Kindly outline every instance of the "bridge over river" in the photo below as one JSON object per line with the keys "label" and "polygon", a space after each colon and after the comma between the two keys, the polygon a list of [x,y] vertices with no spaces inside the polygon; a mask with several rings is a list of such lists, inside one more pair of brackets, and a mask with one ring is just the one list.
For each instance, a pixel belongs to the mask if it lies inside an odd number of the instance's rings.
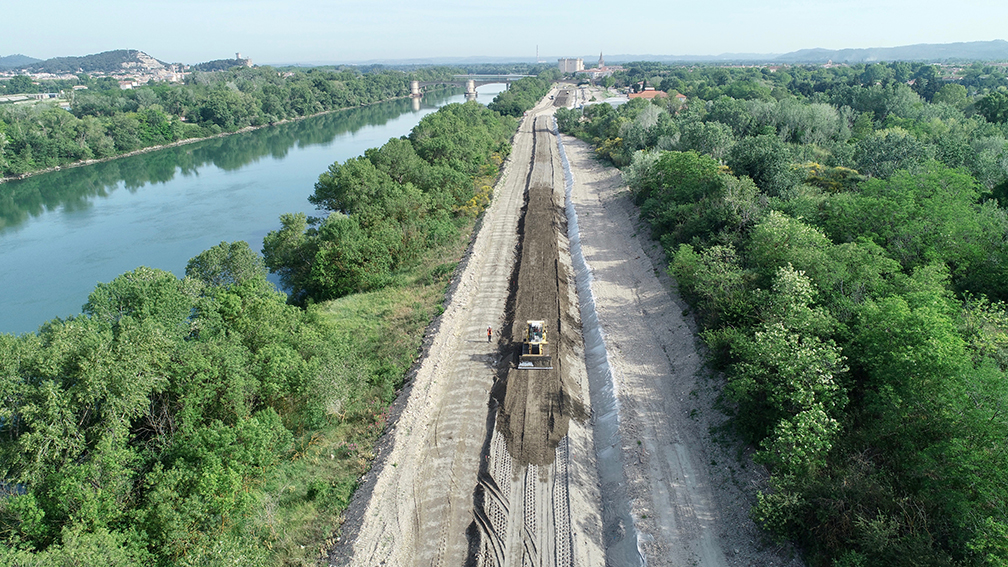
{"label": "bridge over river", "polygon": [[411,86],[411,97],[416,98],[422,96],[423,90],[427,87],[435,85],[452,85],[465,86],[467,95],[475,99],[477,87],[489,84],[503,83],[507,85],[511,82],[533,75],[511,74],[465,74],[463,75],[453,75],[451,80],[425,81],[412,81]]}

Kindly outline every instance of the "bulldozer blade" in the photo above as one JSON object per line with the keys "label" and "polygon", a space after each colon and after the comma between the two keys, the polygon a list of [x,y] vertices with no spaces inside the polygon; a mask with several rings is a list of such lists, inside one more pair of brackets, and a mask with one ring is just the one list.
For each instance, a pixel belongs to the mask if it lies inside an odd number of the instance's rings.
{"label": "bulldozer blade", "polygon": [[519,361],[517,368],[519,369],[532,370],[549,370],[553,369],[551,357],[541,357],[531,358],[523,357],[523,359]]}

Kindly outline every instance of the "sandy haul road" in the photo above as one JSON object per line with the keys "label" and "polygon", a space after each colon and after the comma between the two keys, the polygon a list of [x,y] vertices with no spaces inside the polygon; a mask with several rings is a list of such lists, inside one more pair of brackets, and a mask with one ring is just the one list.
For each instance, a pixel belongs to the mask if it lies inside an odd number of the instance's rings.
{"label": "sandy haul road", "polygon": [[[565,235],[565,218],[562,214],[564,181],[550,115],[535,117],[532,167],[528,177],[525,212],[519,225],[520,243],[517,270],[508,303],[507,319],[501,343],[502,367],[488,415],[487,449],[475,494],[475,521],[470,536],[473,551],[468,564],[488,567],[497,566],[602,565],[603,559],[599,506],[591,433],[584,425],[588,417],[586,375],[582,356],[576,296]],[[542,319],[547,323],[553,368],[546,370],[516,369],[515,345],[520,341],[526,321]]]}
{"label": "sandy haul road", "polygon": [[638,221],[638,211],[617,169],[598,163],[590,146],[567,135],[561,137],[574,180],[570,198],[577,215],[581,251],[592,275],[591,294],[603,336],[619,409],[619,428],[624,476],[635,526],[640,531],[641,551],[649,566],[802,565],[792,551],[764,544],[764,535],[748,516],[756,488],[765,485],[765,471],[747,458],[741,464],[736,458],[738,446],[712,442],[710,430],[726,420],[714,407],[720,385],[713,379],[704,377],[693,323],[683,315],[688,306],[678,297],[673,282],[665,273],[666,261],[658,245],[647,237],[648,229]]}

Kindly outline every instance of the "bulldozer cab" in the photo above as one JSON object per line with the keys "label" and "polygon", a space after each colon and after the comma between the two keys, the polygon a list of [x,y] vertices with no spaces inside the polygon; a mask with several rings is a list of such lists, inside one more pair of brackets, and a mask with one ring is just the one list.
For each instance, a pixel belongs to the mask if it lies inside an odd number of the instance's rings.
{"label": "bulldozer cab", "polygon": [[552,368],[552,359],[548,351],[547,330],[545,321],[539,320],[529,320],[526,325],[523,337],[522,348],[518,366],[519,369],[539,369],[546,370]]}

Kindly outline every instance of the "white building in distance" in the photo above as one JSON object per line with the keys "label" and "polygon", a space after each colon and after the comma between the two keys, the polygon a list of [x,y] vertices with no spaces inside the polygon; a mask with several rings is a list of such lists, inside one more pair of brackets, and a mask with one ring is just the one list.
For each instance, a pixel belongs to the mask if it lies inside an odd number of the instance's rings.
{"label": "white building in distance", "polygon": [[559,70],[564,73],[574,73],[584,70],[584,62],[582,58],[563,58],[558,60]]}

